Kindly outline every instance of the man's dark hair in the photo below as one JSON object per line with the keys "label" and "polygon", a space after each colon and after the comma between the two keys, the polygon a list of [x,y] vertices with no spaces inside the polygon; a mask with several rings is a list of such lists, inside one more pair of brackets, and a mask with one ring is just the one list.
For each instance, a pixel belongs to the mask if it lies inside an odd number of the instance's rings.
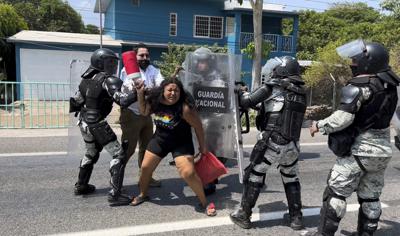
{"label": "man's dark hair", "polygon": [[134,45],[133,52],[134,50],[137,54],[139,48],[144,48],[148,50],[149,50],[147,46],[147,45],[144,44],[144,43],[141,43],[137,44],[135,47]]}

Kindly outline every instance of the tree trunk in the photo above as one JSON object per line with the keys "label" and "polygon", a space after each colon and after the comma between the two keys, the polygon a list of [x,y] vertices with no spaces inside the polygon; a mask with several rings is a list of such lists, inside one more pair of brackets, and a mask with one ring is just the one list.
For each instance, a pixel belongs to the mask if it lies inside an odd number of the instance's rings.
{"label": "tree trunk", "polygon": [[253,90],[259,87],[260,85],[261,75],[261,71],[262,49],[262,43],[263,39],[262,30],[262,19],[263,1],[261,0],[250,0],[251,5],[253,9],[253,19],[254,35],[254,39],[255,49],[253,62],[252,73],[252,86],[251,90]]}

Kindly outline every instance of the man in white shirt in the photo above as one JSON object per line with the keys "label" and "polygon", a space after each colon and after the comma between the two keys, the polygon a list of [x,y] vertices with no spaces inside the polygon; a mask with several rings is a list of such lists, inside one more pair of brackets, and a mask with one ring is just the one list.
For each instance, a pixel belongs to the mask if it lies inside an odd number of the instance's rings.
{"label": "man in white shirt", "polygon": [[[138,142],[139,142],[138,164],[140,169],[142,163],[145,151],[148,143],[153,134],[153,124],[151,116],[144,116],[140,115],[138,102],[135,102],[127,108],[121,108],[120,121],[122,132],[122,140],[129,140],[129,145],[127,151],[128,160],[134,153]],[[164,79],[159,70],[150,64],[150,60],[149,51],[146,45],[141,43],[137,45],[134,49],[140,69],[141,76],[147,89],[148,88],[159,86],[163,79]],[[120,80],[124,81],[122,91],[127,90],[132,84],[127,79],[127,74],[124,67],[121,72]],[[152,187],[161,187],[161,182],[152,178],[150,185]]]}

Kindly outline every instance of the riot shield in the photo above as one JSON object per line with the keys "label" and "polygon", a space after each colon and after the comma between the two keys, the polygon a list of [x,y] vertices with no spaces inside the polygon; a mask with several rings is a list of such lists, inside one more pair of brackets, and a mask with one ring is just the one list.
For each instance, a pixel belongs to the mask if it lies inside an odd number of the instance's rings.
{"label": "riot shield", "polygon": [[[85,145],[78,126],[77,127],[78,121],[78,114],[70,113],[69,117],[68,140],[68,156],[75,157],[82,156],[84,152],[84,145]],[[70,64],[70,96],[72,97],[78,91],[78,87],[80,83],[81,79],[81,75],[86,71],[90,64],[90,61],[82,60],[72,60]]]}
{"label": "riot shield", "polygon": [[220,159],[228,158],[233,158],[237,159],[240,170],[239,178],[241,182],[244,169],[241,130],[237,96],[235,92],[235,81],[240,81],[241,55],[210,53],[205,59],[204,54],[201,58],[195,53],[187,53],[184,65],[184,74],[180,77],[185,88],[193,97],[195,101],[203,126],[208,150],[215,154]]}

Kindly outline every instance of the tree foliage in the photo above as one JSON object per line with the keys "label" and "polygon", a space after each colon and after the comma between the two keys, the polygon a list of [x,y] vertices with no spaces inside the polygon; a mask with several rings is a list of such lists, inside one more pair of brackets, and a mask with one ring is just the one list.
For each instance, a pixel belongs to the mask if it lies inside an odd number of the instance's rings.
{"label": "tree foliage", "polygon": [[[181,66],[184,61],[185,61],[186,55],[188,52],[192,52],[196,50],[198,48],[202,46],[200,45],[181,45],[170,43],[169,42],[167,51],[162,53],[161,56],[161,60],[159,61],[155,61],[155,64],[160,68],[161,72],[161,74],[165,76],[169,76],[173,74],[174,71],[177,66]],[[226,53],[228,49],[224,47],[220,47],[216,44],[212,46],[205,45],[202,47],[206,47],[209,48],[212,52],[217,53]]]}
{"label": "tree foliage", "polygon": [[395,18],[399,19],[400,17],[400,1],[398,0],[384,0],[382,1],[381,1],[380,5],[382,8],[383,9],[391,12]]}
{"label": "tree foliage", "polygon": [[27,23],[30,30],[50,31],[61,32],[69,32],[80,33],[85,32],[85,28],[80,14],[75,11],[66,1],[58,0],[36,0],[32,1],[18,0],[9,1],[5,1],[13,4],[17,12],[20,16],[24,18]]}
{"label": "tree foliage", "polygon": [[[23,29],[27,29],[27,25],[23,18],[18,15],[12,5],[0,3],[0,56],[2,59],[0,68],[2,68],[4,64],[9,65],[13,65],[15,60],[14,53],[14,48],[12,44],[6,42],[6,38],[13,35]],[[6,68],[6,73],[13,73],[12,68]],[[3,59],[4,61],[6,63],[3,63]]]}
{"label": "tree foliage", "polygon": [[324,12],[306,11],[301,11],[300,15],[298,49],[298,58],[306,60],[316,60],[317,56],[317,51],[326,45],[331,42],[340,41],[345,42],[360,38],[381,43],[389,48],[393,46],[400,41],[400,21],[392,16],[386,16],[364,3],[343,3],[339,4],[335,4],[329,9]]}
{"label": "tree foliage", "polygon": [[91,34],[99,34],[99,29],[96,25],[88,24],[87,26],[86,24],[85,31],[84,33]]}
{"label": "tree foliage", "polygon": [[[244,54],[246,54],[249,59],[254,59],[255,55],[255,45],[254,41],[252,42],[251,42],[243,49],[241,49],[241,53]],[[262,47],[262,59],[267,59],[273,47],[272,43],[269,41],[263,40]]]}

